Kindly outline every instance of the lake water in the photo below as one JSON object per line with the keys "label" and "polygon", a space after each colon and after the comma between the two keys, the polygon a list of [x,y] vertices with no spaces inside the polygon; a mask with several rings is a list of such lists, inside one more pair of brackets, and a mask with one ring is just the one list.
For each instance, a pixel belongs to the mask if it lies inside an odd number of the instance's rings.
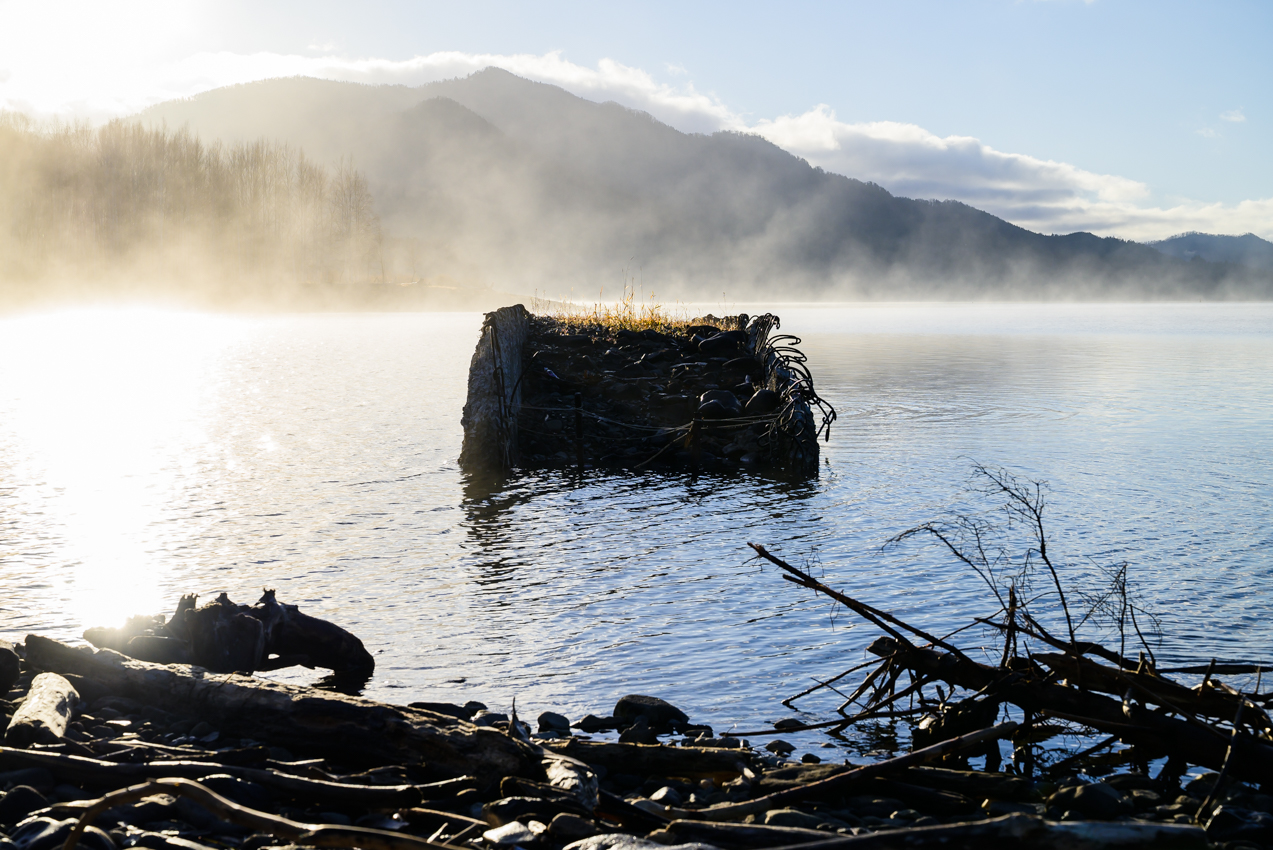
{"label": "lake water", "polygon": [[[1126,561],[1140,600],[1163,617],[1160,659],[1170,663],[1273,657],[1273,415],[1273,305],[903,305],[770,307],[804,343],[820,393],[839,410],[818,480],[796,484],[755,477],[527,473],[492,494],[467,489],[456,464],[466,372],[482,317],[475,314],[236,316],[138,310],[68,312],[0,318],[0,632],[16,640],[29,631],[75,639],[86,626],[119,623],[127,614],[169,612],[184,591],[254,602],[263,587],[357,633],[378,660],[367,695],[390,701],[478,699],[497,709],[605,714],[625,692],[660,694],[719,730],[757,727],[791,714],[779,700],[865,659],[876,632],[751,559],[748,540],[815,570],[834,586],[929,629],[949,631],[995,609],[977,578],[932,546],[918,543],[880,551],[888,537],[958,506],[977,507],[964,490],[974,461],[1050,482],[1050,549],[1076,583],[1099,566]],[[839,698],[801,702],[810,720],[826,718]],[[965,631],[964,646],[992,645],[991,635]],[[279,675],[290,682],[317,678],[303,670]]]}

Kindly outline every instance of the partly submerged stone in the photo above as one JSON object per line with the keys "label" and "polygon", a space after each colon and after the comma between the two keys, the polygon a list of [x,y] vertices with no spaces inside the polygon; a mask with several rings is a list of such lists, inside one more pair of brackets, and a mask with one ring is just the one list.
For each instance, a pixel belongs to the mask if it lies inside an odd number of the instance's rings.
{"label": "partly submerged stone", "polygon": [[639,717],[644,716],[649,727],[656,730],[664,730],[688,724],[689,718],[685,713],[663,699],[646,695],[627,695],[620,699],[616,705],[613,714],[617,720],[632,723]]}

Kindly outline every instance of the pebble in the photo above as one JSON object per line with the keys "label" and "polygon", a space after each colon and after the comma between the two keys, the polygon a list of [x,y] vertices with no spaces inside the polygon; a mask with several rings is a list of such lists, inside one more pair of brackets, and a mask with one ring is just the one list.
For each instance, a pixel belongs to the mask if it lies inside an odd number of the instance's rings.
{"label": "pebble", "polygon": [[486,831],[482,834],[483,840],[494,846],[509,847],[517,845],[533,843],[537,837],[536,833],[531,830],[529,826],[515,820],[501,826]]}
{"label": "pebble", "polygon": [[593,733],[615,729],[619,724],[618,720],[613,716],[607,717],[599,717],[595,715],[588,714],[577,723],[575,727],[586,733],[592,734]]}
{"label": "pebble", "polygon": [[649,799],[659,803],[665,806],[680,807],[684,805],[684,799],[679,792],[669,786],[663,786],[650,795]]}
{"label": "pebble", "polygon": [[676,845],[667,845],[621,833],[604,833],[569,844],[562,850],[720,850],[713,846],[696,842]]}
{"label": "pebble", "polygon": [[1064,787],[1048,798],[1048,805],[1065,810],[1072,810],[1096,819],[1112,819],[1131,812],[1132,803],[1113,787],[1104,783],[1093,784]]}
{"label": "pebble", "polygon": [[499,723],[507,724],[509,720],[508,715],[501,713],[495,713],[484,711],[475,715],[470,719],[475,726],[494,727]]}
{"label": "pebble", "polygon": [[554,817],[548,827],[548,835],[557,841],[567,843],[597,835],[599,831],[596,825],[591,821],[573,814],[561,813]]}

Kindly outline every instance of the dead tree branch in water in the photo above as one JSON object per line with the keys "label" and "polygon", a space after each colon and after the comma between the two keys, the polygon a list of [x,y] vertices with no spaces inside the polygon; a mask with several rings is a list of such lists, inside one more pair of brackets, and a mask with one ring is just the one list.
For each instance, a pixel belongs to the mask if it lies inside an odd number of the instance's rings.
{"label": "dead tree branch in water", "polygon": [[[991,726],[1009,705],[1023,718],[1013,737],[1021,771],[1031,772],[1046,740],[1069,728],[1107,737],[1082,756],[1059,752],[1051,757],[1068,767],[1121,741],[1142,765],[1167,753],[1178,764],[1196,764],[1238,779],[1273,782],[1273,694],[1249,693],[1213,679],[1214,662],[1200,686],[1189,687],[1159,673],[1144,624],[1159,622],[1134,600],[1126,562],[1079,573],[1060,564],[1048,543],[1046,482],[1020,480],[1009,472],[977,464],[972,491],[992,501],[993,510],[979,514],[958,513],[908,529],[887,541],[891,547],[916,537],[930,537],[986,583],[999,607],[993,614],[969,619],[997,633],[996,665],[973,660],[956,642],[960,628],[943,637],[839,590],[754,543],[749,544],[760,557],[780,567],[783,579],[835,600],[883,633],[867,650],[879,658],[839,709],[846,719],[820,724],[841,732],[858,719],[900,714],[891,708],[908,696],[926,714],[914,730],[916,745],[929,745]],[[859,665],[790,699],[806,696],[871,665]],[[1046,573],[1047,590],[1031,594],[1031,576]],[[1262,665],[1226,665],[1226,672],[1260,671]],[[1049,616],[1064,622],[1064,631],[1056,635],[1045,624]],[[1128,658],[1128,640],[1140,641],[1140,659]],[[1010,550],[1007,541],[1019,533],[1025,537],[1022,550]],[[850,717],[845,709],[861,700],[861,711]],[[988,763],[998,765],[998,753],[986,752]],[[898,685],[903,673],[911,677],[908,687]],[[1116,648],[1101,642],[1112,635]]]}

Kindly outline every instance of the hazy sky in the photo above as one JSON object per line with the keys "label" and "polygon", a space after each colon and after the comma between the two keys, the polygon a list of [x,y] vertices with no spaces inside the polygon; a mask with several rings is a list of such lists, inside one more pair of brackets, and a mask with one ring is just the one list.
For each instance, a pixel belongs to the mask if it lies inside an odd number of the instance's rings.
{"label": "hazy sky", "polygon": [[1041,232],[1084,230],[1142,240],[1192,229],[1273,235],[1273,3],[1110,0],[985,0],[981,2],[670,3],[348,2],[0,2],[0,105],[26,112],[102,118],[229,83],[293,73],[374,82],[423,83],[497,65],[595,100],[619,100],[687,131],[735,129],[755,131],[826,169],[879,183],[899,195],[960,199]]}

